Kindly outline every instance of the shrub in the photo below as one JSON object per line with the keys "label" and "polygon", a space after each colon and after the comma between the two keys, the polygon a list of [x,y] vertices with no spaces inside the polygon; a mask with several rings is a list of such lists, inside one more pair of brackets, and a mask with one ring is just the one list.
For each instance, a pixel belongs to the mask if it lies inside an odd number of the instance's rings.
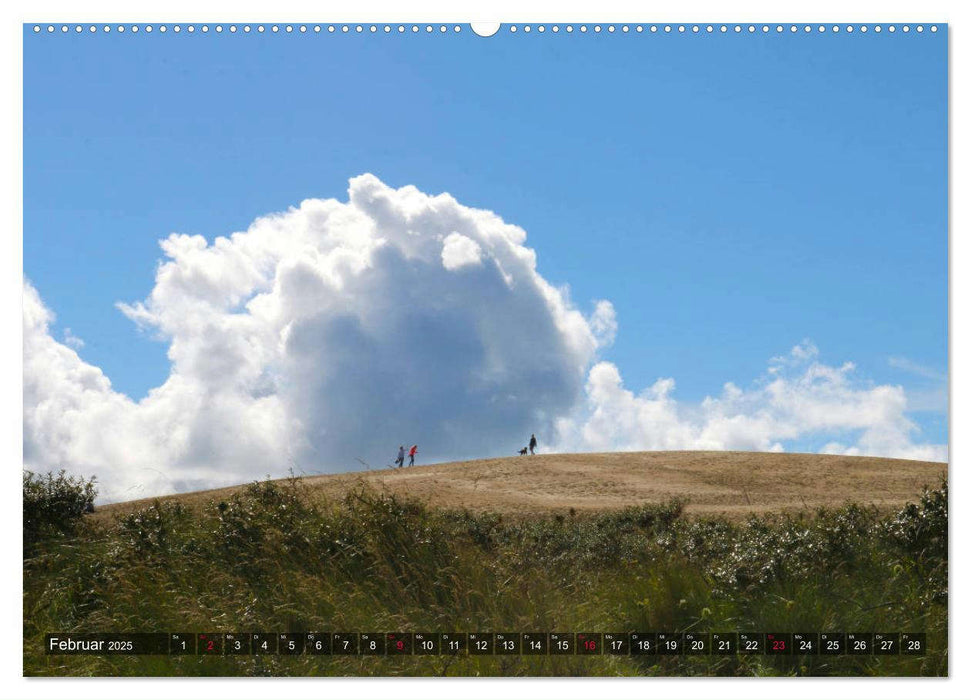
{"label": "shrub", "polygon": [[185,529],[184,525],[190,515],[187,509],[180,502],[164,503],[156,499],[151,506],[124,515],[117,519],[123,538],[137,555],[144,556],[167,552],[170,548],[174,535]]}
{"label": "shrub", "polygon": [[82,477],[67,476],[63,469],[55,476],[53,471],[41,476],[25,469],[23,476],[23,544],[24,556],[28,556],[39,542],[50,537],[73,534],[80,519],[85,513],[93,512],[96,493],[95,478],[86,480]]}
{"label": "shrub", "polygon": [[947,604],[948,578],[948,487],[946,477],[942,477],[940,486],[936,489],[925,488],[919,504],[909,503],[883,525],[883,535],[901,556],[901,565],[905,566],[909,563],[916,567],[923,582],[923,594],[926,600],[942,605]]}
{"label": "shrub", "polygon": [[909,555],[925,559],[946,560],[947,550],[948,488],[946,479],[942,479],[940,487],[933,490],[925,488],[919,503],[909,503],[887,522],[884,529],[887,538]]}

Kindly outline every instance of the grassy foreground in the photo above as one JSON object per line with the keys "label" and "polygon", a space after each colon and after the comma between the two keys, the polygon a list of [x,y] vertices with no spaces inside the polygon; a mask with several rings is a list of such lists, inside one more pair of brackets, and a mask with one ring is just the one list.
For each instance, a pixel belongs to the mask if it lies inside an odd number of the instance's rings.
{"label": "grassy foreground", "polygon": [[[339,500],[321,500],[293,478],[283,482],[257,482],[228,499],[191,509],[177,502],[159,503],[103,522],[86,517],[73,533],[53,533],[25,551],[23,609],[25,675],[139,676],[274,675],[947,675],[947,481],[893,515],[854,505],[799,516],[753,517],[745,522],[682,518],[682,502],[641,506],[595,515],[520,518],[433,508],[375,491],[362,484]],[[51,632],[160,632],[458,631],[927,632],[925,656],[693,656],[295,657],[44,656],[44,634]]]}

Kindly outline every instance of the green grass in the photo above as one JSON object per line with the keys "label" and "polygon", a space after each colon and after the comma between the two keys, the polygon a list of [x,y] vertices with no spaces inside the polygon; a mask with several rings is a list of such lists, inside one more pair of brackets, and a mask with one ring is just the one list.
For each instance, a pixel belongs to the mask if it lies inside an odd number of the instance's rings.
{"label": "green grass", "polygon": [[[733,675],[947,675],[947,481],[890,517],[854,504],[802,516],[754,517],[740,524],[718,519],[683,519],[681,502],[640,506],[601,515],[520,519],[431,508],[359,487],[338,502],[318,500],[296,479],[254,483],[237,496],[194,511],[175,503],[160,503],[107,523],[86,518],[73,531],[50,534],[24,555],[24,670],[26,675],[232,675]],[[290,657],[48,656],[43,653],[44,634],[52,632],[583,631],[927,632],[926,656],[534,657]]]}

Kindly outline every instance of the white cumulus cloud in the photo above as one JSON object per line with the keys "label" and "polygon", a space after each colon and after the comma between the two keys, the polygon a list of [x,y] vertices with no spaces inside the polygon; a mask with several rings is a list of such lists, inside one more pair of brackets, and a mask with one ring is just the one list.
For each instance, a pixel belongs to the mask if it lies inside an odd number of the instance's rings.
{"label": "white cumulus cloud", "polygon": [[114,500],[236,483],[289,469],[326,472],[389,464],[399,444],[418,443],[420,461],[509,454],[535,432],[550,448],[584,450],[681,449],[782,450],[786,441],[824,435],[826,451],[935,459],[946,459],[945,446],[918,444],[916,428],[906,417],[907,399],[900,386],[866,386],[854,379],[852,364],[827,367],[809,342],[772,361],[764,377],[747,390],[726,383],[720,395],[693,406],[677,403],[673,379],[660,379],[638,395],[625,388],[618,368],[598,357],[619,331],[613,305],[601,299],[587,316],[575,307],[565,287],[555,287],[540,275],[524,231],[491,212],[464,206],[448,194],[428,195],[411,186],[393,189],[369,174],[351,179],[347,201],[309,199],[286,211],[258,218],[244,231],[209,241],[198,235],[172,234],[160,242],[165,255],[147,299],[117,305],[133,322],[167,344],[171,369],[167,380],[138,402],[115,390],[102,371],[81,359],[82,344],[65,331],[63,343],[52,337],[53,315],[29,281],[24,281],[24,464],[31,470],[63,469],[100,478],[102,497]]}
{"label": "white cumulus cloud", "polygon": [[147,300],[118,305],[129,318],[167,343],[171,372],[167,380],[138,403],[115,391],[103,373],[50,335],[51,314],[29,282],[25,282],[25,330],[24,455],[28,469],[66,468],[99,476],[107,499],[234,482],[282,472],[292,463],[308,471],[336,471],[359,467],[358,459],[384,466],[402,442],[419,443],[419,456],[427,460],[507,452],[534,431],[550,433],[554,418],[575,406],[599,342],[589,319],[536,271],[536,254],[525,246],[525,232],[489,211],[467,208],[448,195],[429,196],[412,187],[390,188],[369,174],[350,180],[349,201],[311,199],[287,211],[257,219],[246,231],[209,241],[198,235],[172,234],[160,243],[166,256]]}

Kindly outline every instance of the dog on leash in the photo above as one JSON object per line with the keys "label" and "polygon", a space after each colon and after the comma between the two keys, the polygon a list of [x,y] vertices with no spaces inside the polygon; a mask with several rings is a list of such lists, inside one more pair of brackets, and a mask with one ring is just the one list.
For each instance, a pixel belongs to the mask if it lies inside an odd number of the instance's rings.
{"label": "dog on leash", "polygon": [[518,454],[522,456],[527,454],[529,448],[525,447],[520,450],[519,450]]}

